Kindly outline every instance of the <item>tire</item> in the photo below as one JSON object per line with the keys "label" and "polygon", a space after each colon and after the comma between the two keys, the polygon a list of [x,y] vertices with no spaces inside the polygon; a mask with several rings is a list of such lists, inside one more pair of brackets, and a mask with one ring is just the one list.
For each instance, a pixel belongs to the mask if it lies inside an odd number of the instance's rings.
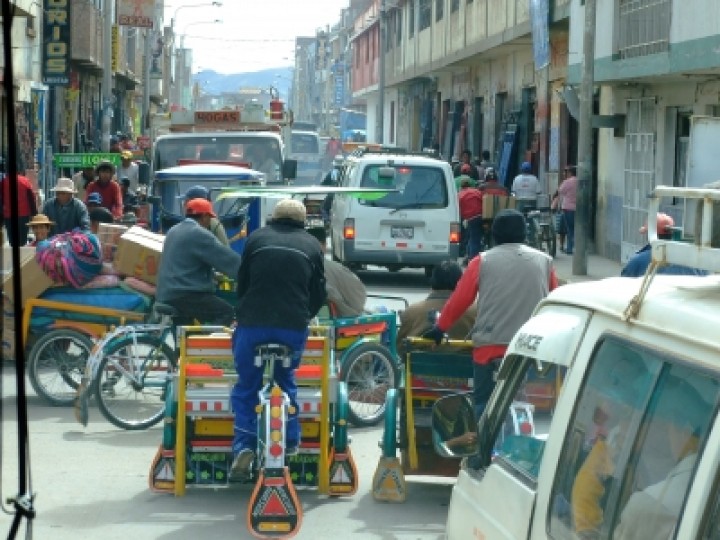
{"label": "tire", "polygon": [[397,365],[389,349],[382,344],[371,342],[367,342],[351,350],[343,360],[339,379],[347,385],[349,402],[348,415],[350,422],[357,427],[364,427],[376,425],[384,414],[386,392],[397,385]]}
{"label": "tire", "polygon": [[554,232],[554,229],[550,223],[541,225],[542,229],[542,244],[543,248],[553,259],[556,255],[556,236]]}
{"label": "tire", "polygon": [[397,389],[393,388],[388,391],[385,400],[384,425],[382,443],[382,453],[384,458],[394,458],[397,454],[397,427],[398,407],[397,409],[398,394]]}
{"label": "tire", "polygon": [[[100,365],[94,383],[93,391],[97,399],[99,409],[109,422],[120,428],[128,430],[143,430],[156,424],[164,418],[166,409],[165,398],[170,388],[170,379],[168,375],[176,365],[175,353],[165,342],[161,342],[158,337],[149,335],[136,335],[137,347],[134,343],[132,336],[125,336],[108,345],[105,356]],[[135,362],[143,364],[141,370],[147,373],[138,384],[131,380],[127,373],[119,373],[116,366],[127,367],[133,357]]]}
{"label": "tire", "polygon": [[79,331],[70,329],[55,329],[40,337],[30,350],[28,361],[28,375],[32,386],[35,392],[53,406],[68,406],[73,405],[76,395],[93,343],[89,336]]}
{"label": "tire", "polygon": [[333,446],[336,453],[345,453],[348,446],[348,428],[347,428],[349,404],[347,385],[343,382],[338,383],[337,401],[335,405],[334,417]]}

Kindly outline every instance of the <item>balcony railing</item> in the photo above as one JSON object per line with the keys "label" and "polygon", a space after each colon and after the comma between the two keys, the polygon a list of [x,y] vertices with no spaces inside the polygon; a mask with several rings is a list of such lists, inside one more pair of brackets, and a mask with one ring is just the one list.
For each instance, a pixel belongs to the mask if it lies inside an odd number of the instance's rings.
{"label": "balcony railing", "polygon": [[669,47],[669,42],[671,11],[671,0],[620,0],[618,18],[618,56],[622,59],[644,56],[661,52],[667,51]]}

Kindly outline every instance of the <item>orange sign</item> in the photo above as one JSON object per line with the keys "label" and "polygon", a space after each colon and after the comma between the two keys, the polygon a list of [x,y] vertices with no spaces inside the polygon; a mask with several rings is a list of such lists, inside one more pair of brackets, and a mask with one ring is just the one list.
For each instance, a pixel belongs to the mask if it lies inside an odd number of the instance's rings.
{"label": "orange sign", "polygon": [[214,127],[231,125],[235,127],[240,123],[240,111],[230,110],[228,111],[196,111],[194,117],[196,127],[197,126],[212,126]]}

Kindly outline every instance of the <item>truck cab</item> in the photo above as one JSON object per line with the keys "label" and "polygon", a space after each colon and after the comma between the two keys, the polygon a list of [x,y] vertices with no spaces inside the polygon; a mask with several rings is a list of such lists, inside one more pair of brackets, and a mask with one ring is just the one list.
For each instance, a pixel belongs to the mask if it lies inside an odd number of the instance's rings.
{"label": "truck cab", "polygon": [[[720,271],[720,228],[713,229],[713,210],[720,208],[720,190],[669,188],[660,186],[651,197],[648,219],[653,261],[646,275],[640,278],[616,278],[559,287],[537,306],[534,316],[513,337],[497,376],[497,385],[488,406],[477,424],[479,446],[466,454],[449,505],[447,532],[448,539],[703,539],[720,538],[720,421],[716,415],[720,401],[720,342],[716,333],[720,323],[720,275],[690,276],[654,275],[661,264],[681,264],[715,273]],[[657,240],[654,221],[662,197],[681,197],[697,205],[700,224],[693,241]],[[505,429],[508,406],[514,399],[524,399],[534,406],[534,429],[516,434]]]}

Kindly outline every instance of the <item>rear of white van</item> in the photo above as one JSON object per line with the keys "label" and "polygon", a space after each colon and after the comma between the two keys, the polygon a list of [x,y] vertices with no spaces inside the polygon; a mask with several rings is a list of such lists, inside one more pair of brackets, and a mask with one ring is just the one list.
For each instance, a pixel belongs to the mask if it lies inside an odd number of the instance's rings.
{"label": "rear of white van", "polygon": [[332,251],[334,258],[351,267],[370,265],[384,266],[393,271],[405,267],[425,268],[428,274],[436,263],[449,259],[456,260],[459,254],[460,224],[457,192],[450,167],[446,162],[424,157],[382,157],[378,155],[372,160],[362,159],[348,165],[342,185],[353,187],[378,187],[398,190],[376,199],[360,199],[345,195],[335,195],[331,220],[332,232]]}

